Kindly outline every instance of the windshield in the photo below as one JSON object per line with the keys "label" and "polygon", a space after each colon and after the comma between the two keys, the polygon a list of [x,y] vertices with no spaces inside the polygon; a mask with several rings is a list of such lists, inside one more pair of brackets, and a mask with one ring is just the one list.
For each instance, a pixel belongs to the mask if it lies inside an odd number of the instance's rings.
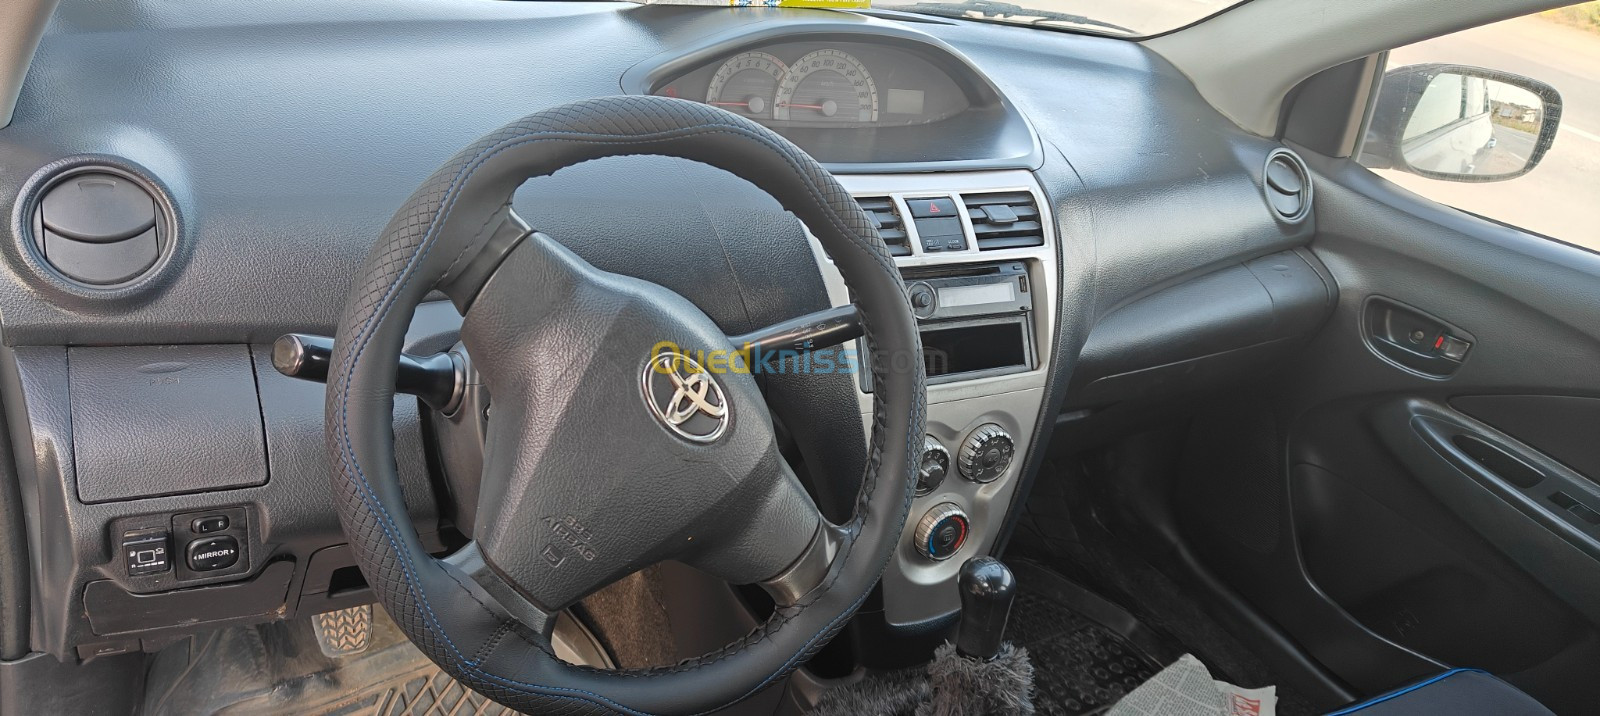
{"label": "windshield", "polygon": [[1188,25],[1239,4],[1244,0],[974,0],[873,0],[874,7],[933,15],[1063,29],[1126,37],[1142,37],[1162,33]]}

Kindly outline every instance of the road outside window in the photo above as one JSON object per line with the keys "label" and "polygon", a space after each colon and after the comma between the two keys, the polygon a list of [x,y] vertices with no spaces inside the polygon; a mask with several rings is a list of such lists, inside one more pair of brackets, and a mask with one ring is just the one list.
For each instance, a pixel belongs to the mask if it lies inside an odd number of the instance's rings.
{"label": "road outside window", "polygon": [[[1480,183],[1445,181],[1397,170],[1375,169],[1379,175],[1420,195],[1463,210],[1600,252],[1600,2],[1589,2],[1472,29],[1391,50],[1388,67],[1391,71],[1406,66],[1439,63],[1477,66],[1526,76],[1552,85],[1562,96],[1562,115],[1555,141],[1541,163],[1527,174],[1504,181]],[[1426,88],[1407,133],[1430,126],[1423,118],[1441,126],[1451,122],[1464,122],[1487,106],[1494,134],[1491,146],[1515,160],[1517,152],[1531,150],[1533,127],[1516,110],[1538,102],[1515,98],[1491,82],[1446,85],[1447,77]]]}

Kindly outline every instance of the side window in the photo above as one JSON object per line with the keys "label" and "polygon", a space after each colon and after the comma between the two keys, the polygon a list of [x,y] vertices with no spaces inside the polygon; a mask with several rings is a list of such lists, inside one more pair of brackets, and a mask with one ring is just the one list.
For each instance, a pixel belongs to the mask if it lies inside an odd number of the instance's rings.
{"label": "side window", "polygon": [[1481,216],[1600,252],[1600,1],[1583,3],[1475,28],[1391,50],[1383,85],[1359,156],[1360,162],[1389,180],[1427,198]]}

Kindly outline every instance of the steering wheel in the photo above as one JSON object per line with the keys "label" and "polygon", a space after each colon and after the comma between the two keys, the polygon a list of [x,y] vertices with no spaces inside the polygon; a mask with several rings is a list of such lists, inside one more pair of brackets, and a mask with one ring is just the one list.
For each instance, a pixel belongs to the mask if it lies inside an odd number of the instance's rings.
{"label": "steering wheel", "polygon": [[[512,709],[542,714],[699,714],[734,704],[781,680],[829,641],[863,603],[895,550],[913,498],[915,459],[924,438],[925,380],[916,325],[898,273],[871,221],[825,168],[788,141],[749,120],[698,103],[658,97],[611,97],[565,105],[512,122],[456,154],[419,187],[389,223],[360,270],[341,317],[329,369],[325,425],[337,510],[361,569],[389,614],[421,651],[465,685]],[[751,374],[716,357],[739,347],[690,301],[656,284],[598,270],[544,234],[529,232],[510,210],[511,195],[525,180],[597,158],[643,154],[679,157],[719,167],[759,186],[805,223],[822,243],[855,295],[875,395],[868,460],[851,520],[836,526],[824,519],[778,451],[771,416]],[[474,541],[448,558],[430,556],[410,523],[398,483],[392,431],[394,387],[403,338],[417,304],[435,289],[447,295],[464,314],[461,339],[491,398]],[[619,671],[571,665],[557,658],[549,641],[555,613],[617,579],[663,560],[678,560],[735,584],[762,583],[779,603],[773,615],[748,635],[720,650],[670,667]],[[637,244],[641,262],[651,260],[647,237]]]}

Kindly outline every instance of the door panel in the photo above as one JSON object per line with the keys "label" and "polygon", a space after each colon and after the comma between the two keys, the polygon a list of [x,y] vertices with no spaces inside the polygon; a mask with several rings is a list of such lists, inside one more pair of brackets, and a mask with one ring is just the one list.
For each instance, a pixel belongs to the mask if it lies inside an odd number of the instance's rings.
{"label": "door panel", "polygon": [[[1590,478],[1600,475],[1600,256],[1457,212],[1416,196],[1347,161],[1323,159],[1307,154],[1318,183],[1316,254],[1339,286],[1339,304],[1325,329],[1277,376],[1198,417],[1189,442],[1202,433],[1205,451],[1190,450],[1182,492],[1240,495],[1228,524],[1201,510],[1179,517],[1185,540],[1201,560],[1299,641],[1313,657],[1362,692],[1374,693],[1448,666],[1484,667],[1517,684],[1559,713],[1588,713],[1600,699],[1600,682],[1591,674],[1600,657],[1600,485]],[[1275,455],[1283,500],[1257,500],[1238,466],[1259,462],[1262,454]],[[1239,519],[1273,522],[1285,538],[1251,543]],[[1252,428],[1264,418],[1274,429]]]}

